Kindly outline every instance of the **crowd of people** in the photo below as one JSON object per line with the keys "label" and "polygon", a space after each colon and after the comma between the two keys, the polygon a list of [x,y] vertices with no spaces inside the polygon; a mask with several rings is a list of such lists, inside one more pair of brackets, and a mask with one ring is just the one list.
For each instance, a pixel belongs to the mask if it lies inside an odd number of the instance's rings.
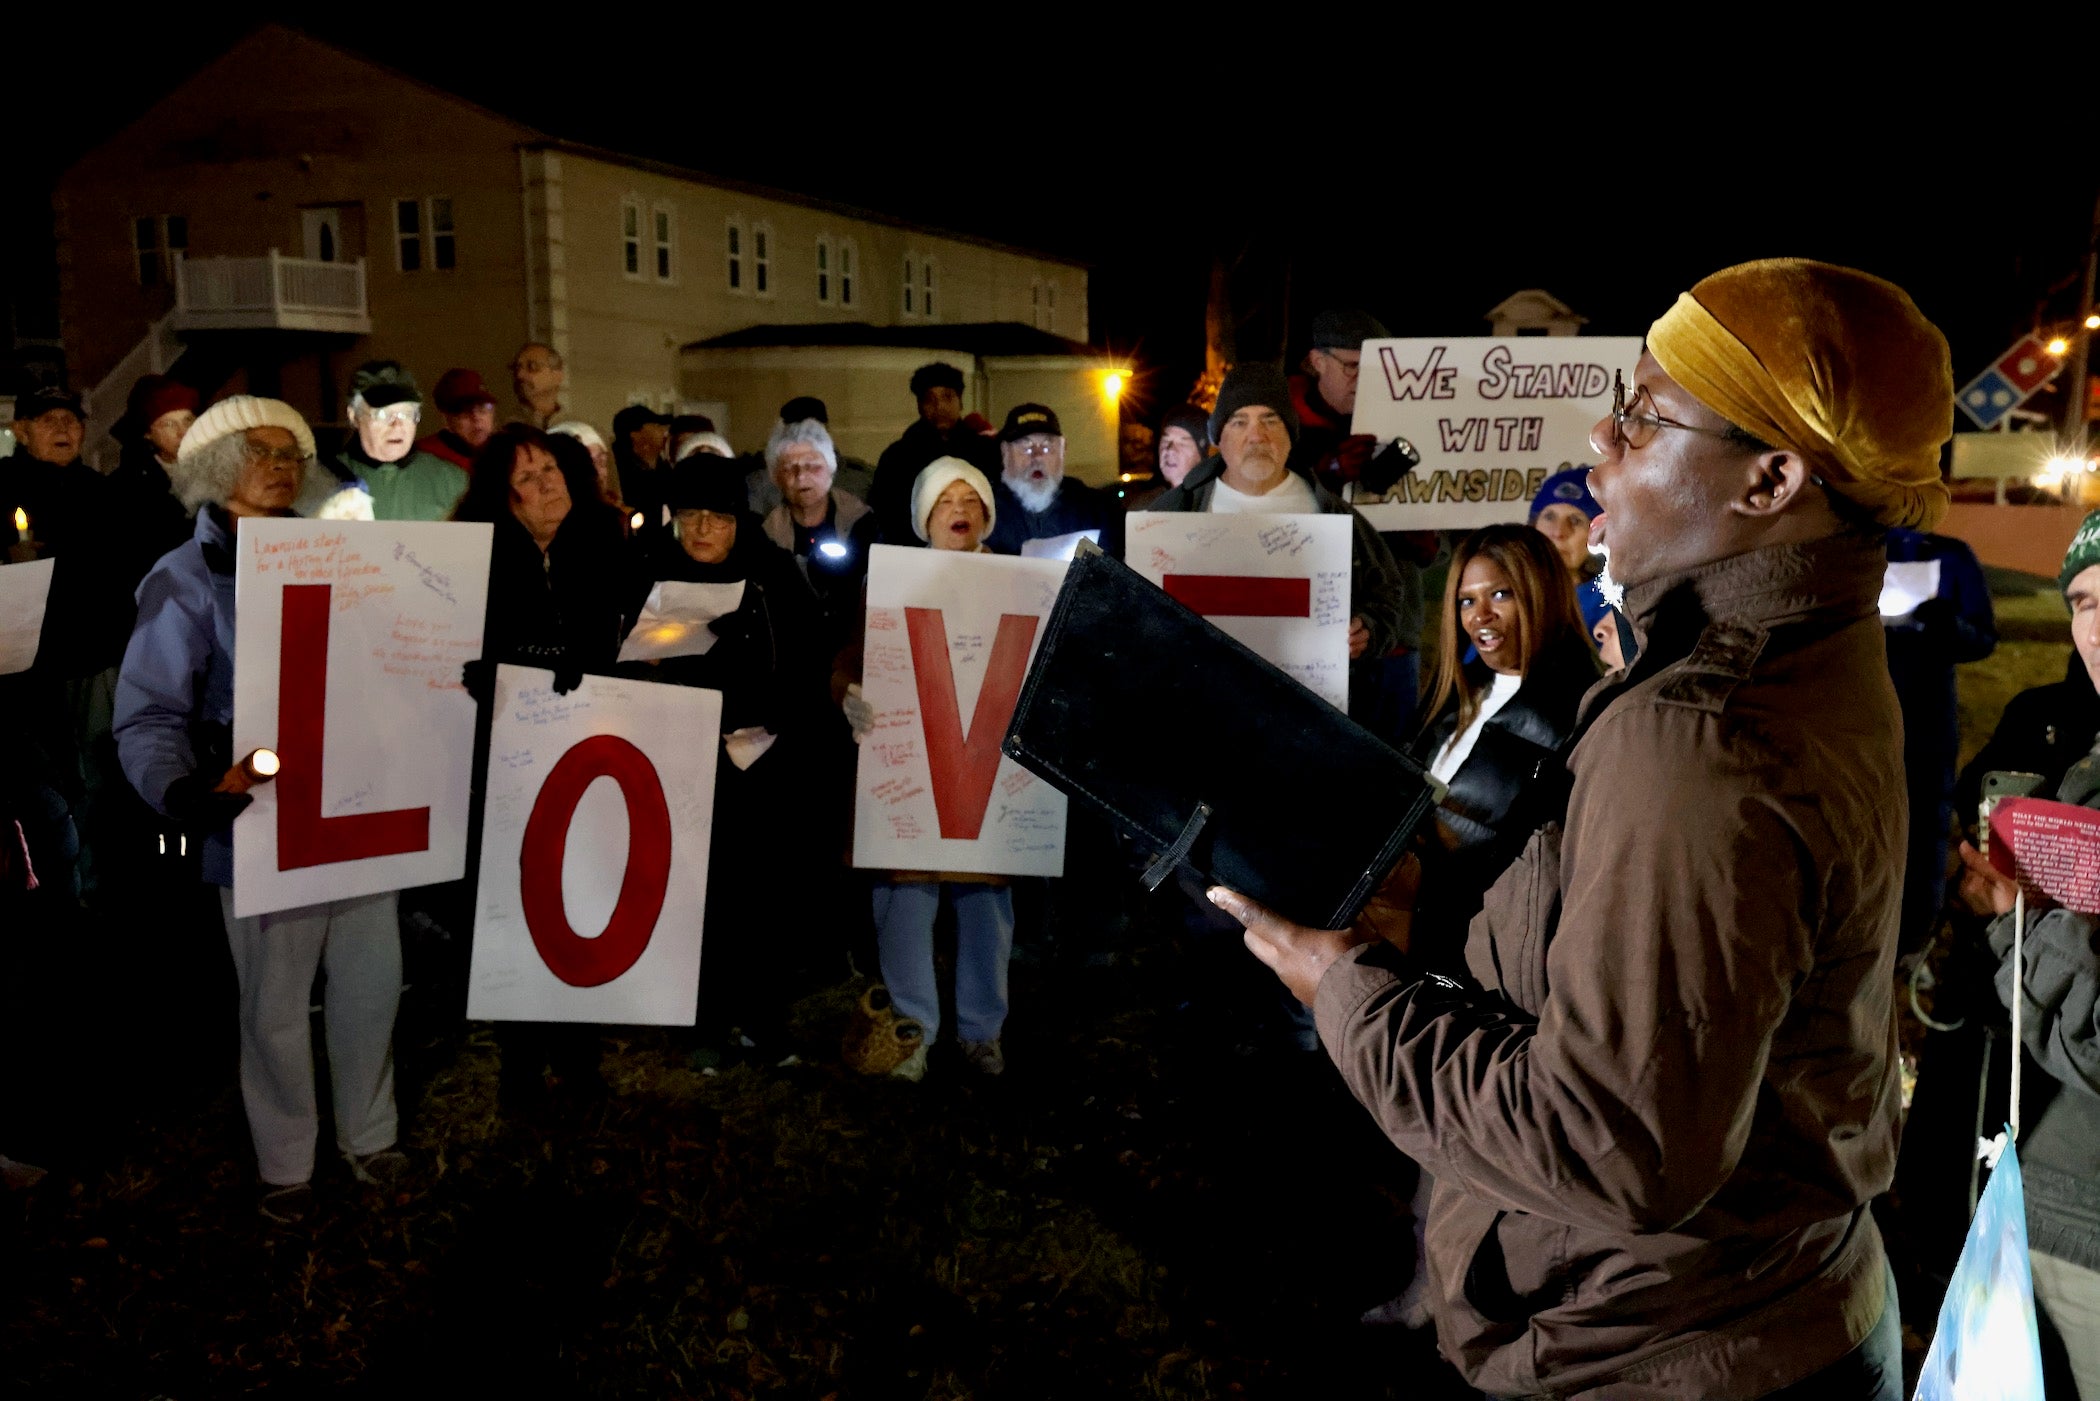
{"label": "crowd of people", "polygon": [[[1057,412],[1017,403],[996,424],[964,410],[963,374],[938,362],[911,376],[916,417],[872,468],[840,458],[820,399],[785,403],[760,452],[741,457],[706,418],[627,407],[603,431],[566,413],[561,355],[527,344],[510,366],[521,412],[507,424],[478,372],[447,369],[426,403],[409,368],[378,360],[350,377],[347,440],[331,455],[289,404],[149,378],[133,394],[116,471],[86,466],[81,402],[56,386],[17,399],[14,456],[0,461],[0,510],[24,512],[14,557],[58,561],[36,666],[0,681],[0,717],[27,757],[0,776],[0,901],[11,935],[92,913],[175,841],[218,895],[239,984],[239,1072],[264,1216],[289,1224],[311,1211],[319,1126],[307,1003],[321,968],[335,1145],[357,1180],[390,1184],[413,1166],[399,1148],[391,1053],[407,922],[471,925],[471,900],[421,890],[237,918],[228,834],[255,778],[231,751],[235,536],[251,516],[485,522],[494,528],[483,649],[461,680],[481,704],[478,805],[495,664],[544,667],[562,692],[599,673],[720,691],[722,741],[709,891],[695,1056],[792,1056],[788,1004],[853,967],[880,978],[884,1014],[917,1029],[867,1068],[916,1082],[946,1029],[935,949],[943,909],[955,926],[951,1075],[1000,1076],[1013,950],[1044,903],[1000,876],[847,869],[855,746],[876,719],[859,687],[865,576],[873,544],[1000,554],[1082,532],[1120,552],[1125,510],[1346,515],[1352,520],[1349,713],[1443,785],[1436,814],[1353,930],[1301,930],[1224,889],[1164,921],[1215,957],[1228,930],[1279,978],[1224,1013],[1287,1054],[1324,1050],[1391,1140],[1418,1247],[1366,1322],[1435,1330],[1444,1354],[1493,1395],[1896,1396],[1896,1278],[1944,1276],[1976,1121],[1975,1037],[2025,994],[2027,1045],[2054,1097],[2029,1123],[2036,1287],[2085,1395],[2099,1395],[2100,1240],[2087,1179],[2100,1159],[2100,971],[2091,919],[2055,909],[2034,925],[2025,977],[2007,961],[2010,885],[1965,844],[1984,771],[2024,770],[2065,801],[2100,806],[2100,512],[2079,535],[2062,570],[2077,658],[2064,682],[2016,700],[1984,755],[1958,776],[1953,668],[1992,650],[1990,595],[1968,548],[1930,531],[1948,500],[1939,463],[1953,412],[1946,343],[1897,287],[1843,268],[1783,259],[1715,274],[1659,319],[1581,463],[1548,476],[1523,524],[1381,534],[1354,504],[1417,465],[1412,450],[1349,433],[1362,344],[1386,332],[1361,311],[1323,312],[1296,367],[1234,366],[1210,406],[1176,405],[1157,421],[1157,483],[1125,500],[1069,476]],[[1952,927],[1966,1016],[1929,1045],[1902,1171],[1937,1223],[1885,1243],[1872,1206],[1898,1178],[1897,979]],[[705,654],[644,663],[618,659],[652,589],[670,581],[745,585]],[[597,1080],[597,1028],[515,1023],[499,1027],[507,1107]],[[0,1127],[9,1185],[33,1185],[43,1124],[10,1069]],[[1137,900],[1118,863],[1144,862],[1074,816],[1071,873]],[[1924,597],[1893,611],[1882,595],[1890,564],[1932,563]],[[782,938],[775,898],[792,884],[806,936]]]}

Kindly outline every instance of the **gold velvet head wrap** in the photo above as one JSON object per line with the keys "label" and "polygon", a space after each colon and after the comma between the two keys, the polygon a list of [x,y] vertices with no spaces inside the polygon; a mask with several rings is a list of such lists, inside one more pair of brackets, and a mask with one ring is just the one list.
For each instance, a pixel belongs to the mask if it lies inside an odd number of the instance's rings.
{"label": "gold velvet head wrap", "polygon": [[1952,434],[1953,390],[1948,343],[1896,285],[1857,270],[1801,259],[1770,259],[1730,267],[1701,281],[1649,328],[1646,346],[1667,373],[1700,402],[1761,440],[1800,455],[1826,485],[1887,525],[1930,530],[1945,512],[1950,495],[1939,474],[1940,449]]}

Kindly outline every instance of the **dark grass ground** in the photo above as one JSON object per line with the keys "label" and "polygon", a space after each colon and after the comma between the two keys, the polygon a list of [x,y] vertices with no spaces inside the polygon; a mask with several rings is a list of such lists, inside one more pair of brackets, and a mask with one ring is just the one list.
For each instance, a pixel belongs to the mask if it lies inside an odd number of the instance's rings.
{"label": "dark grass ground", "polygon": [[[1389,1155],[1319,1056],[1237,1054],[1236,1031],[1175,1008],[1186,997],[1188,948],[1142,939],[1116,968],[1017,968],[1007,1077],[989,1082],[942,1058],[921,1086],[853,1077],[834,1062],[849,986],[799,1003],[793,1032],[806,1064],[692,1071],[683,1034],[649,1031],[605,1041],[606,1093],[555,1097],[528,1114],[506,1116],[497,1105],[495,1042],[412,989],[399,1042],[414,1181],[390,1200],[323,1161],[317,1217],[298,1230],[262,1222],[225,1039],[194,1023],[233,1015],[208,980],[169,971],[155,983],[186,1005],[144,1011],[166,1053],[132,1093],[137,1122],[105,1126],[89,1152],[31,1192],[8,1195],[0,1245],[0,1374],[12,1395],[178,1397],[311,1393],[742,1397],[1435,1397],[1445,1374],[1419,1347],[1358,1327],[1355,1315],[1399,1289],[1410,1245]],[[110,1068],[140,1070],[137,1046]]]}
{"label": "dark grass ground", "polygon": [[[496,1100],[496,1049],[486,1030],[459,1021],[447,952],[418,947],[398,1045],[411,1182],[388,1200],[324,1159],[316,1218],[303,1229],[271,1228],[255,1214],[252,1161],[232,1079],[231,974],[212,912],[150,893],[129,915],[82,933],[33,972],[55,990],[30,1076],[73,1109],[56,1171],[37,1189],[0,1198],[0,1392],[23,1396],[177,1398],[304,1394],[882,1398],[1431,1398],[1452,1393],[1450,1373],[1418,1346],[1356,1325],[1356,1316],[1405,1282],[1405,1189],[1390,1154],[1318,1056],[1246,1055],[1251,986],[1215,977],[1244,956],[1158,933],[1172,920],[1142,921],[1113,968],[1084,968],[1078,948],[1016,968],[1007,1078],[986,1083],[943,1060],[919,1087],[850,1076],[834,1054],[852,988],[843,985],[798,1004],[791,1045],[710,1076],[691,1070],[681,1033],[648,1031],[605,1040],[605,1093],[556,1097],[529,1113],[504,1115]],[[2040,581],[1994,576],[2005,643],[1960,676],[1965,754],[1979,745],[2010,694],[2063,675],[2062,605]],[[770,1064],[793,1048],[804,1065]]]}

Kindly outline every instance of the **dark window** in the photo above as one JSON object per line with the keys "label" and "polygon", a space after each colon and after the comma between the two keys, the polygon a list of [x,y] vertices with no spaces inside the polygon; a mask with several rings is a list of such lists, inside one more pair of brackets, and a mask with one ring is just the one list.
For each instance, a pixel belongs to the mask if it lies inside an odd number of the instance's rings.
{"label": "dark window", "polygon": [[448,198],[432,198],[430,202],[430,217],[429,221],[432,243],[432,265],[439,270],[450,270],[456,266],[455,236],[452,199]]}

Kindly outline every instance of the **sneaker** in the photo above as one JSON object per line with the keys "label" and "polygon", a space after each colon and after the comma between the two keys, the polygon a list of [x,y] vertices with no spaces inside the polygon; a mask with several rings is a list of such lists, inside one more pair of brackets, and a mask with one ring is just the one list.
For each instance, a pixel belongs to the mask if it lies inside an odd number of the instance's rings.
{"label": "sneaker", "polygon": [[927,1046],[922,1042],[912,1053],[888,1072],[889,1076],[917,1083],[923,1079],[927,1066]]}
{"label": "sneaker", "polygon": [[405,1154],[395,1149],[388,1149],[361,1156],[345,1155],[356,1180],[366,1185],[390,1189],[398,1185],[408,1168],[409,1160]]}
{"label": "sneaker", "polygon": [[987,1076],[1001,1076],[1005,1068],[1001,1046],[998,1038],[985,1042],[960,1042],[960,1048],[966,1060],[978,1071]]}
{"label": "sneaker", "polygon": [[297,1225],[313,1211],[314,1199],[310,1184],[302,1182],[294,1184],[275,1186],[266,1184],[258,1205],[259,1212],[266,1219],[279,1225]]}

